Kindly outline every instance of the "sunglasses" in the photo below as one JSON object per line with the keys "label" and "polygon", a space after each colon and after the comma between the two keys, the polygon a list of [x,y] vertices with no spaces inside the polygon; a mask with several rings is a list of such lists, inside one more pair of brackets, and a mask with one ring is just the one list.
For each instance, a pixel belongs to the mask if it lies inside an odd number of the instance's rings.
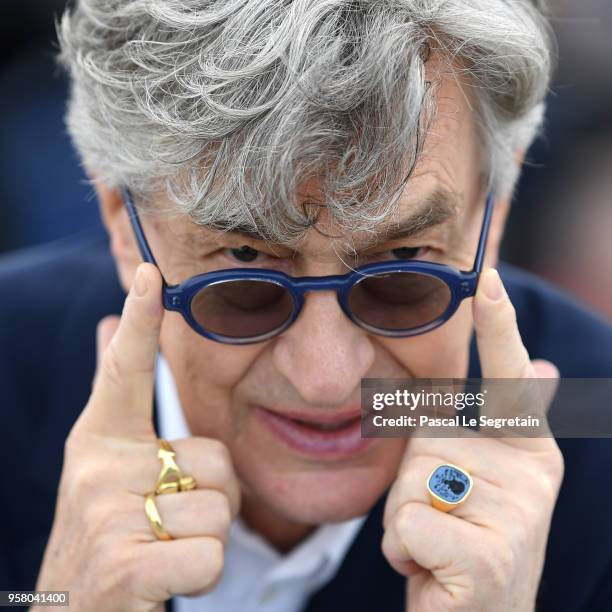
{"label": "sunglasses", "polygon": [[[266,269],[234,268],[201,274],[190,278],[178,285],[169,285],[163,280],[163,303],[166,310],[179,312],[197,333],[209,339],[226,344],[250,344],[268,340],[284,332],[298,317],[304,303],[306,293],[317,291],[335,291],[342,310],[351,321],[368,332],[382,336],[399,338],[419,335],[438,328],[452,317],[463,300],[475,294],[482,266],[493,207],[493,197],[489,194],[472,271],[461,271],[447,265],[423,261],[396,261],[367,264],[344,275],[309,277],[293,277],[278,271]],[[123,190],[124,200],[140,251],[145,262],[158,266],[147,241],[132,196],[128,190]]]}

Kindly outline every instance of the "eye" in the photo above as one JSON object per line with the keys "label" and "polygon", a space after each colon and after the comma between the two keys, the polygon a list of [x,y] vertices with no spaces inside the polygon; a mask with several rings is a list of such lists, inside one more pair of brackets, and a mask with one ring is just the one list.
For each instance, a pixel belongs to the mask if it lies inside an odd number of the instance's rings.
{"label": "eye", "polygon": [[262,253],[248,246],[245,245],[241,247],[229,249],[232,256],[238,261],[244,263],[250,263],[257,259],[257,257]]}
{"label": "eye", "polygon": [[400,247],[402,248],[393,249],[391,252],[396,259],[404,260],[408,260],[416,258],[422,252],[422,247]]}

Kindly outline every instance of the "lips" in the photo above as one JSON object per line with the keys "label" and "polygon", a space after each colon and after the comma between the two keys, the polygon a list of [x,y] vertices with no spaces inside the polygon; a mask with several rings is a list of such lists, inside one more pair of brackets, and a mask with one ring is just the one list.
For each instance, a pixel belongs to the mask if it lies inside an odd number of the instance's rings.
{"label": "lips", "polygon": [[356,410],[339,413],[332,413],[317,415],[293,412],[289,413],[283,413],[256,406],[254,411],[260,422],[265,428],[284,444],[299,453],[323,459],[332,459],[336,460],[353,456],[364,450],[372,440],[361,438],[361,427],[360,412]]}

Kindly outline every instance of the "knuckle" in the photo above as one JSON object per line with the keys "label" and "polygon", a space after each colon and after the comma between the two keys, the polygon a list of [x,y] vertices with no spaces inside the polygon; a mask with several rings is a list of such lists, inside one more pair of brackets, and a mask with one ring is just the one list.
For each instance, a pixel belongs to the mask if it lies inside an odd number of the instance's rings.
{"label": "knuckle", "polygon": [[90,536],[103,543],[112,534],[117,533],[125,528],[127,518],[121,508],[120,504],[112,503],[106,500],[100,500],[94,504],[90,504],[84,512],[87,530]]}
{"label": "knuckle", "polygon": [[232,519],[232,514],[228,497],[225,494],[215,491],[213,497],[214,501],[213,506],[217,522],[217,528],[221,534],[226,534],[229,530]]}
{"label": "knuckle", "polygon": [[218,440],[211,439],[212,447],[214,453],[217,457],[220,463],[221,464],[228,467],[231,466],[231,457],[228,449],[226,445],[222,442]]}
{"label": "knuckle", "polygon": [[64,465],[68,462],[82,450],[84,446],[83,445],[78,423],[73,426],[73,427],[66,438],[64,444]]}
{"label": "knuckle", "polygon": [[99,440],[88,431],[85,421],[85,417],[87,413],[91,408],[92,402],[91,397],[90,400],[72,427],[64,441],[64,457],[65,461],[82,462],[82,457],[87,457],[92,455],[92,451]]}
{"label": "knuckle", "polygon": [[505,542],[498,542],[493,550],[482,550],[477,562],[477,569],[478,581],[481,586],[487,585],[489,591],[496,592],[503,590],[509,579],[514,573],[515,560],[516,556],[512,547]]}
{"label": "knuckle", "polygon": [[93,506],[92,500],[97,499],[100,488],[100,483],[104,481],[105,474],[99,466],[84,461],[79,463],[73,462],[68,474],[69,488],[74,496],[82,499],[86,501],[88,508]]}
{"label": "knuckle", "polygon": [[554,506],[557,498],[564,475],[565,465],[563,455],[557,444],[553,441],[552,447],[546,450],[543,460],[535,471],[537,486],[537,495],[545,502],[544,506]]}
{"label": "knuckle", "polygon": [[564,477],[565,465],[564,456],[558,445],[555,442],[551,450],[549,460],[547,463],[547,471],[552,481],[555,485],[555,493]]}
{"label": "knuckle", "polygon": [[388,494],[387,499],[384,510],[383,517],[383,526],[385,530],[389,527],[391,520],[395,518],[396,511],[397,507],[397,501],[396,503],[397,496],[396,489],[395,485],[391,489]]}
{"label": "knuckle", "polygon": [[214,467],[215,473],[217,473],[219,478],[222,482],[227,483],[234,478],[234,474],[233,470],[231,457],[228,449],[222,442],[215,440],[210,440],[211,444],[209,458],[212,462]]}
{"label": "knuckle", "polygon": [[399,476],[396,481],[398,492],[404,493],[409,490],[412,486],[414,482],[415,478],[415,474],[417,471],[416,461],[413,458],[410,463],[406,465],[406,467]]}
{"label": "knuckle", "polygon": [[151,327],[157,328],[162,324],[158,317],[158,312],[156,308],[151,309],[146,306],[146,300],[143,300],[130,291],[127,296],[124,310],[122,316],[122,320],[132,329],[138,333],[147,333]]}
{"label": "knuckle", "polygon": [[232,461],[229,451],[224,443],[213,438],[193,437],[182,439],[177,445],[177,448],[181,448],[185,454],[199,462],[201,469],[207,473],[215,473],[219,478],[229,476],[232,472]]}
{"label": "knuckle", "polygon": [[131,549],[127,547],[113,557],[113,576],[114,580],[113,589],[128,596],[134,596],[141,586],[143,582],[144,568],[144,559],[142,559]]}
{"label": "knuckle", "polygon": [[526,550],[539,525],[539,513],[536,509],[525,504],[515,507],[515,515],[510,526],[512,530],[512,539],[514,547],[519,550]]}
{"label": "knuckle", "polygon": [[380,544],[380,548],[382,555],[386,558],[388,562],[392,564],[398,560],[401,556],[397,551],[398,547],[402,548],[401,547],[401,542],[397,542],[394,538],[393,534],[387,530],[385,531]]}
{"label": "knuckle", "polygon": [[237,480],[234,480],[233,485],[228,486],[228,500],[232,519],[236,517],[240,511],[241,501],[241,495],[240,486]]}
{"label": "knuckle", "polygon": [[83,580],[87,588],[83,589],[82,593],[99,602],[113,600],[119,595],[123,599],[129,590],[131,583],[128,573],[121,562],[121,558],[116,547],[112,546],[105,542],[103,546],[99,545],[93,550],[82,566]]}
{"label": "knuckle", "polygon": [[418,504],[412,503],[404,503],[398,510],[395,516],[395,525],[397,533],[401,536],[407,533],[414,526],[418,519],[419,511]]}
{"label": "knuckle", "polygon": [[224,562],[224,547],[222,542],[215,538],[207,538],[207,544],[206,549],[207,565],[209,569],[209,574],[206,586],[207,589],[212,589],[219,581],[223,572]]}
{"label": "knuckle", "polygon": [[196,567],[201,568],[205,568],[205,573],[200,569],[197,582],[198,586],[183,594],[190,597],[195,597],[204,595],[213,590],[220,580],[223,572],[224,562],[224,546],[217,538],[202,538],[200,552],[203,562]]}
{"label": "knuckle", "polygon": [[100,504],[98,526],[99,530],[105,534],[124,532],[132,521],[133,516],[133,512],[124,505],[120,503],[107,501]]}
{"label": "knuckle", "polygon": [[521,344],[520,350],[521,356],[517,359],[521,365],[515,375],[516,378],[524,379],[533,378],[534,374],[533,366],[531,362],[529,354],[526,348]]}
{"label": "knuckle", "polygon": [[[405,464],[397,480],[401,486],[402,490],[413,487],[418,483],[422,484],[423,479],[427,477],[432,472],[433,468],[439,465],[443,461],[429,454],[417,454],[415,453]],[[427,453],[427,446],[424,451]],[[419,490],[422,488],[419,485]]]}

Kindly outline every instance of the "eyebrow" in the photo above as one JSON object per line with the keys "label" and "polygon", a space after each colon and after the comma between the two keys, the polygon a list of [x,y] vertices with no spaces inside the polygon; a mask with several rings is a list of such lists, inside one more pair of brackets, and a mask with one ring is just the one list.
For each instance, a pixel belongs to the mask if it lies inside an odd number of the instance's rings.
{"label": "eyebrow", "polygon": [[460,197],[454,193],[438,186],[434,191],[419,199],[414,204],[410,205],[405,201],[400,203],[415,209],[408,217],[399,220],[379,229],[376,235],[366,236],[364,240],[359,242],[359,250],[369,250],[382,244],[401,239],[411,238],[421,234],[428,229],[442,224],[456,215],[460,205]]}
{"label": "eyebrow", "polygon": [[[364,235],[364,239],[359,241],[359,251],[366,251],[385,243],[417,236],[432,227],[442,224],[452,217],[456,215],[460,204],[460,199],[458,195],[442,187],[437,187],[433,191],[421,198],[413,198],[416,202],[411,205],[408,200],[399,199],[400,206],[417,207],[410,216],[389,224],[385,227],[379,229],[375,235]],[[267,238],[251,226],[241,225],[229,227],[221,223],[206,225],[205,227],[210,230],[229,234],[235,236],[241,236],[257,242],[269,242]]]}
{"label": "eyebrow", "polygon": [[244,237],[254,241],[263,242],[267,242],[268,240],[265,236],[250,225],[234,225],[228,226],[222,223],[214,223],[203,226],[207,229],[224,234],[236,235]]}

